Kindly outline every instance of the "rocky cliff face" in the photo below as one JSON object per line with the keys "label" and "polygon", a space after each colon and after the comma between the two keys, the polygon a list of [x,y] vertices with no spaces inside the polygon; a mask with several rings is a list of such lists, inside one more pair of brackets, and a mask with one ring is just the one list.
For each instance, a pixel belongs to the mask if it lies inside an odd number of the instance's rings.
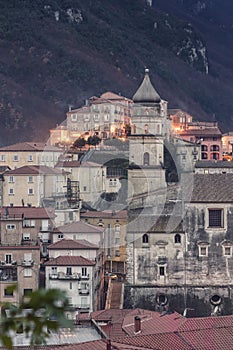
{"label": "rocky cliff face", "polygon": [[0,78],[2,82],[0,89],[0,145],[28,139],[47,139],[49,129],[64,120],[68,105],[79,106],[90,96],[97,95],[109,90],[131,97],[137,88],[143,76],[145,66],[150,68],[152,79],[161,96],[169,101],[170,107],[180,107],[201,119],[206,118],[213,119],[213,114],[222,122],[222,126],[231,126],[233,122],[229,117],[233,111],[233,102],[230,96],[233,89],[232,82],[232,61],[225,56],[224,52],[219,50],[221,42],[217,35],[211,40],[211,36],[199,27],[197,21],[190,20],[187,10],[191,9],[191,19],[205,15],[206,8],[214,1],[197,1],[165,0],[161,1],[129,0],[51,0],[7,2],[0,0],[1,13],[0,18]]}

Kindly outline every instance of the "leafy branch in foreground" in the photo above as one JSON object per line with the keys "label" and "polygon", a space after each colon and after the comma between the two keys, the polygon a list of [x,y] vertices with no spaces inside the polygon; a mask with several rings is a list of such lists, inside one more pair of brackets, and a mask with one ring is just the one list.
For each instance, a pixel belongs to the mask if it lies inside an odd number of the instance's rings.
{"label": "leafy branch in foreground", "polygon": [[[49,336],[49,330],[56,331],[61,327],[71,326],[71,323],[65,317],[65,310],[67,310],[68,304],[68,300],[64,291],[61,291],[57,289],[51,289],[47,290],[43,289],[39,289],[39,290],[32,292],[25,297],[23,301],[17,306],[7,303],[2,304],[2,306],[5,310],[6,315],[2,317],[0,328],[0,343],[8,349],[12,349],[13,345],[13,338],[16,333],[24,333],[26,337],[30,339],[30,345],[34,346],[38,344],[45,344],[47,339]],[[8,288],[14,289],[15,285]]]}

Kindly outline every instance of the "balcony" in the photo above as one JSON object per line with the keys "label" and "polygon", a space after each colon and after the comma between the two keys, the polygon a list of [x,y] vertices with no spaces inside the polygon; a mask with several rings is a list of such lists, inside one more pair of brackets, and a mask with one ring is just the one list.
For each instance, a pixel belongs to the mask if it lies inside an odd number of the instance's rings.
{"label": "balcony", "polygon": [[76,273],[69,275],[71,274],[66,274],[63,272],[59,272],[55,274],[49,274],[49,279],[67,280],[80,280],[80,274]]}
{"label": "balcony", "polygon": [[15,260],[13,261],[6,261],[8,262],[4,261],[0,261],[0,266],[12,266],[13,264],[13,266],[17,265],[17,261]]}
{"label": "balcony", "polygon": [[87,289],[79,289],[79,294],[84,295],[88,295],[89,293],[89,288]]}
{"label": "balcony", "polygon": [[22,262],[22,266],[27,267],[32,267],[34,263],[34,261],[32,260],[23,260]]}
{"label": "balcony", "polygon": [[53,226],[49,225],[47,226],[40,226],[40,232],[45,232],[52,231],[53,230]]}
{"label": "balcony", "polygon": [[80,278],[81,276],[81,280],[89,280],[89,274],[85,275],[81,275]]}

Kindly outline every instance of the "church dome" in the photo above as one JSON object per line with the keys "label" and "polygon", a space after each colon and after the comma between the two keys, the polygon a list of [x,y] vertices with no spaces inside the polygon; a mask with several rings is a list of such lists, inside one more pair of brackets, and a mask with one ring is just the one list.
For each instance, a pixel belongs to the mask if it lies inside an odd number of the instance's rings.
{"label": "church dome", "polygon": [[154,88],[150,80],[149,74],[149,69],[145,69],[145,76],[140,86],[136,92],[133,97],[133,102],[140,103],[160,103],[161,99],[159,95]]}

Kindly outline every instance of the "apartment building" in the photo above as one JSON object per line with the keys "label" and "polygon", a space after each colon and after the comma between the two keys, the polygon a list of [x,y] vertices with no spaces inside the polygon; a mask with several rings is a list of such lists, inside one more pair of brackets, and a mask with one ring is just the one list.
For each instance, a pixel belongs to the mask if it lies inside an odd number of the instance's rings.
{"label": "apartment building", "polygon": [[60,155],[62,155],[63,151],[62,149],[40,142],[22,142],[24,143],[19,143],[8,146],[0,147],[0,166],[8,166],[12,169],[18,168],[24,166],[36,165],[40,165],[52,167],[56,164],[58,160]]}
{"label": "apartment building", "polygon": [[76,319],[76,315],[80,313],[93,311],[93,305],[94,287],[93,283],[95,262],[92,260],[87,259],[81,256],[59,256],[50,260],[45,263],[46,285],[47,289],[53,288],[57,288],[66,291],[69,302],[69,309],[66,313],[67,318],[72,319]]}
{"label": "apartment building", "polygon": [[32,165],[30,166],[25,166],[8,171],[4,175],[3,194],[3,198],[2,200],[3,206],[34,206],[38,207],[43,205],[47,207],[50,206],[58,206],[62,204],[65,206],[67,201],[65,196],[68,174],[62,171],[45,166]]}

